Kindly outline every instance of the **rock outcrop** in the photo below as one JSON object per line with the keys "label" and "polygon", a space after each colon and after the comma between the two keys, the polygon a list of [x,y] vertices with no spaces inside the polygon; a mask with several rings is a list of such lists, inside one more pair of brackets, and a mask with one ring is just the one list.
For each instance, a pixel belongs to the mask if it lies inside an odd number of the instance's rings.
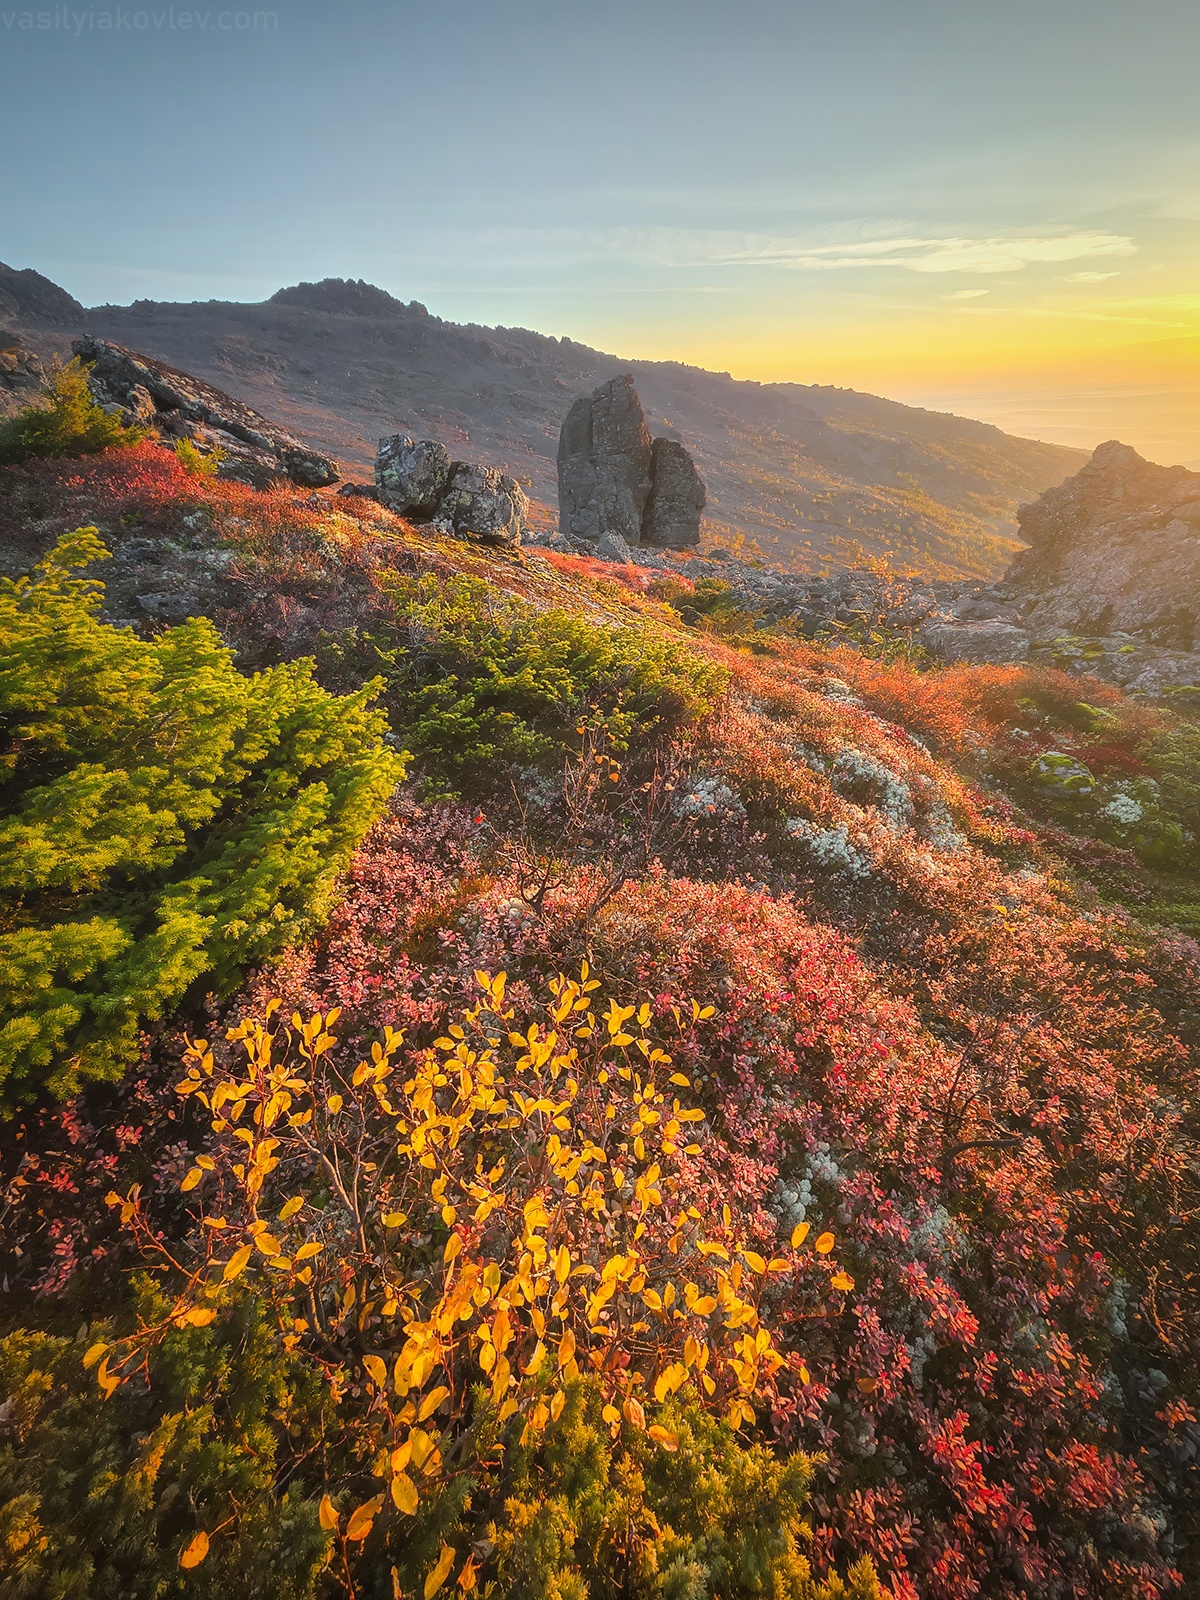
{"label": "rock outcrop", "polygon": [[572,405],[562,426],[558,451],[560,531],[563,537],[597,541],[605,532],[617,535],[630,544],[640,544],[643,509],[650,491],[651,438],[631,375],[600,384],[589,398],[580,398]]}
{"label": "rock outcrop", "polygon": [[1006,580],[1024,605],[1024,623],[1035,632],[1096,635],[1118,633],[1139,634],[1155,646],[1190,652],[1200,646],[1200,473],[1148,463],[1129,447],[1112,440],[1100,446],[1080,472],[1018,512],[1018,524],[1029,549],[1016,558]]}
{"label": "rock outcrop", "polygon": [[706,502],[705,488],[689,453],[681,443],[668,438],[656,438],[653,442],[651,457],[651,489],[643,512],[642,542],[653,547],[679,549],[698,544],[701,515]]}
{"label": "rock outcrop", "polygon": [[17,342],[0,349],[0,417],[5,417],[36,401],[45,381],[44,367],[37,355]]}
{"label": "rock outcrop", "polygon": [[631,375],[611,379],[572,405],[562,425],[557,456],[561,537],[596,544],[605,537],[623,540],[628,546],[649,545],[678,548],[698,543],[700,514],[705,502],[704,488],[686,448],[671,439],[652,440]]}
{"label": "rock outcrop", "polygon": [[247,406],[193,376],[105,340],[85,336],[72,342],[72,351],[88,365],[88,383],[98,403],[136,423],[151,423],[169,437],[188,438],[202,448],[218,447],[226,453],[221,474],[262,488],[285,478],[303,487],[319,488],[336,482],[340,475],[335,463],[281,430]]}
{"label": "rock outcrop", "polygon": [[458,535],[496,544],[518,546],[528,523],[529,503],[526,494],[512,477],[488,466],[452,461],[444,446],[434,441],[416,440],[402,434],[380,439],[376,462],[376,495],[383,505],[412,521],[439,526]]}

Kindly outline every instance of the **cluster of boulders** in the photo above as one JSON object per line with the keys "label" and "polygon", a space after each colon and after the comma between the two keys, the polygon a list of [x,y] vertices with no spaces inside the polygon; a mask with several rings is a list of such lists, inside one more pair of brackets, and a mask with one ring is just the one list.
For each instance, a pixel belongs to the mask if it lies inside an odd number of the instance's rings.
{"label": "cluster of boulders", "polygon": [[442,531],[499,545],[518,546],[528,525],[529,501],[516,479],[494,468],[453,460],[442,444],[398,434],[380,440],[375,466],[375,496],[383,505],[418,525],[429,525]]}
{"label": "cluster of boulders", "polygon": [[87,364],[89,387],[98,404],[132,424],[153,426],[168,439],[188,439],[203,453],[221,451],[220,475],[264,489],[286,480],[306,488],[320,488],[336,482],[340,475],[337,465],[222,391],[168,365],[103,339],[84,337],[74,341],[71,350]]}
{"label": "cluster of boulders", "polygon": [[651,437],[632,376],[626,375],[608,381],[574,403],[562,425],[557,456],[561,541],[579,541],[606,559],[628,559],[629,549],[640,547],[681,549],[698,544],[701,514],[706,502],[705,487],[686,448],[675,439]]}

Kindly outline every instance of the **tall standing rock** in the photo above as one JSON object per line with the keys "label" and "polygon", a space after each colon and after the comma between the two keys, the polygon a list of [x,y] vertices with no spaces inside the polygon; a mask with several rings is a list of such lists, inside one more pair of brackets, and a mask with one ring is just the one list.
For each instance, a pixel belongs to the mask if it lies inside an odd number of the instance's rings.
{"label": "tall standing rock", "polygon": [[642,543],[653,546],[680,549],[698,544],[701,514],[706,503],[705,488],[689,453],[680,442],[660,437],[653,440],[651,460],[651,488],[644,510],[642,524]]}
{"label": "tall standing rock", "polygon": [[705,504],[705,488],[686,449],[678,441],[651,438],[631,374],[601,384],[589,397],[575,401],[562,425],[558,453],[560,528],[561,536],[621,548],[621,544],[681,548],[698,543],[701,512]]}
{"label": "tall standing rock", "polygon": [[597,541],[604,533],[617,534],[631,544],[640,543],[643,511],[650,491],[651,439],[631,374],[602,383],[590,397],[575,401],[562,426],[558,452],[560,530],[563,536]]}

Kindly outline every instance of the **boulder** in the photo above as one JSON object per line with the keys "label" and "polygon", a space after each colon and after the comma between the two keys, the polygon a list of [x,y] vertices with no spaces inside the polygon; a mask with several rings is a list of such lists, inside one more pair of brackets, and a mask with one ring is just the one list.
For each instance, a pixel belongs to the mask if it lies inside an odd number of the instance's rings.
{"label": "boulder", "polygon": [[995,621],[952,623],[940,622],[928,624],[920,630],[919,641],[934,658],[945,663],[997,664],[1021,662],[1028,659],[1030,650],[1030,636],[1025,630],[1010,623]]}
{"label": "boulder", "polygon": [[520,543],[528,515],[528,498],[513,478],[493,468],[454,462],[446,489],[437,507],[435,520],[448,523],[456,534],[477,538],[490,543],[516,545]]}
{"label": "boulder", "polygon": [[605,530],[597,542],[595,552],[598,558],[608,561],[627,563],[632,560],[631,548],[623,537],[618,533]]}
{"label": "boulder", "polygon": [[575,401],[562,426],[557,454],[561,535],[597,541],[604,532],[620,535],[627,543],[640,543],[643,511],[651,488],[651,439],[631,374],[600,384],[590,397]]}
{"label": "boulder", "polygon": [[651,486],[642,517],[642,542],[653,547],[679,549],[698,544],[701,515],[707,500],[704,485],[686,448],[675,440],[660,437],[653,440],[651,455]]}
{"label": "boulder", "polygon": [[398,434],[380,440],[375,466],[375,474],[378,497],[385,506],[403,516],[424,520],[434,517],[450,482],[452,467],[451,457],[443,445],[434,441],[419,440]]}

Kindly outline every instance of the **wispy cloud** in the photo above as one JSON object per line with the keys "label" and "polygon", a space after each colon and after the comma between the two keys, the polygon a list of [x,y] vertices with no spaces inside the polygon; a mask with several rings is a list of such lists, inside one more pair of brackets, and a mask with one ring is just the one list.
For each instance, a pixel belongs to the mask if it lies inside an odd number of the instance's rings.
{"label": "wispy cloud", "polygon": [[1085,270],[1060,276],[1060,281],[1080,284],[1097,283],[1109,280],[1120,275],[1119,271],[1107,271]]}
{"label": "wispy cloud", "polygon": [[989,294],[990,290],[979,288],[965,288],[948,293],[942,298],[952,301],[960,301],[973,299]]}
{"label": "wispy cloud", "polygon": [[973,238],[953,236],[936,238],[896,237],[866,241],[851,245],[812,245],[799,241],[747,235],[736,241],[726,236],[723,249],[718,236],[707,235],[707,247],[699,252],[706,265],[777,267],[801,270],[833,270],[857,268],[902,268],[916,272],[938,274],[956,272],[983,274],[1017,272],[1035,263],[1050,263],[1133,254],[1137,248],[1129,237],[1108,232],[1082,231],[1068,234]]}

